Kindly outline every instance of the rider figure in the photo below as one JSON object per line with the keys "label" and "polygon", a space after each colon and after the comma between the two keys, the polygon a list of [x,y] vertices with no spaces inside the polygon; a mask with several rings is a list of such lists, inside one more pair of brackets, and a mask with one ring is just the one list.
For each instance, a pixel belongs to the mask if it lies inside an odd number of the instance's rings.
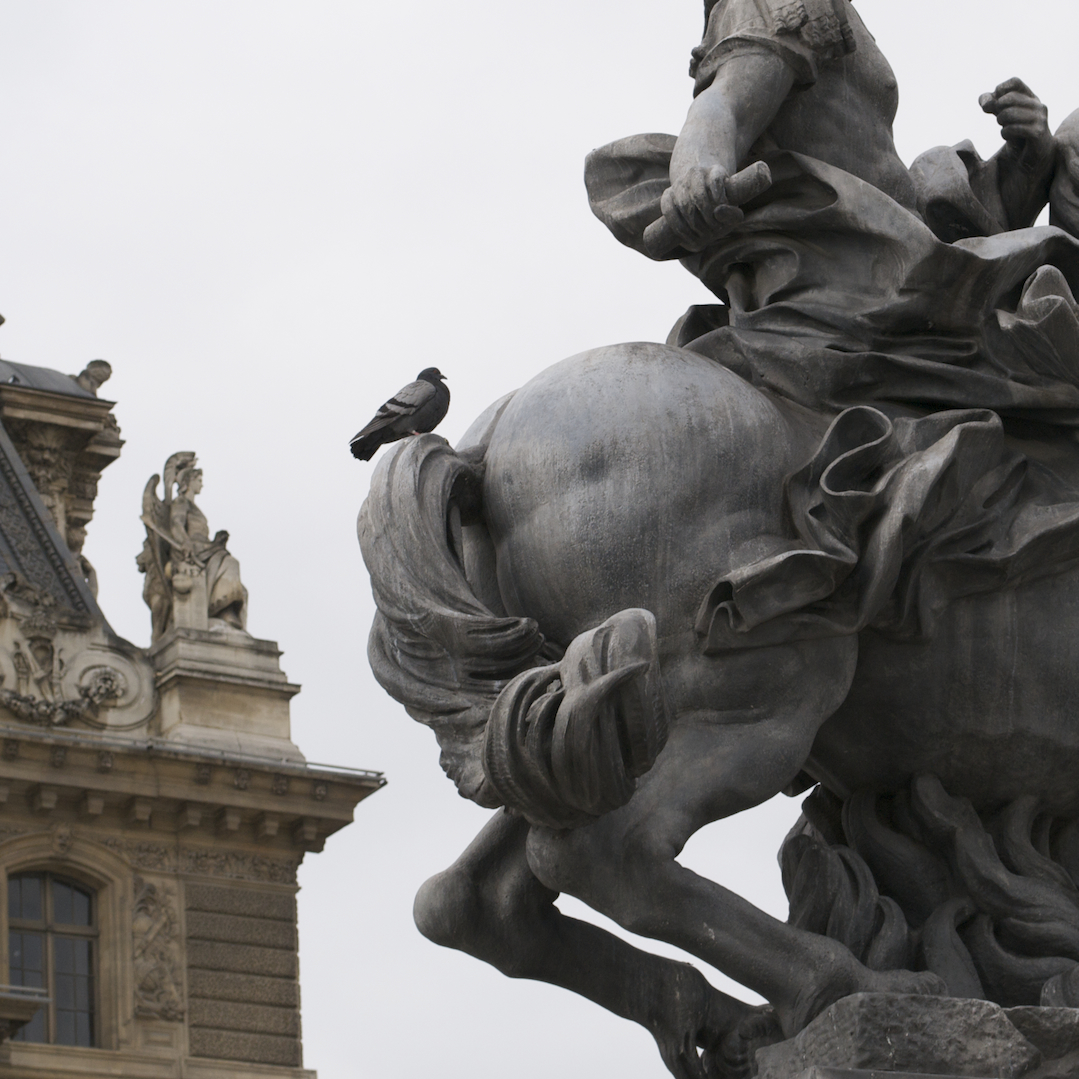
{"label": "rider figure", "polygon": [[[663,216],[688,251],[699,251],[733,227],[715,221],[715,209],[727,203],[724,181],[749,162],[777,149],[796,152],[829,164],[869,183],[909,210],[918,212],[919,193],[914,178],[896,153],[891,130],[898,103],[897,82],[890,66],[849,0],[720,0],[710,8],[703,43],[693,51],[694,100],[670,161],[671,185],[662,201]],[[996,116],[1006,143],[999,153],[972,176],[976,191],[1005,230],[1030,226],[1047,201],[1056,158],[1056,146],[1047,124],[1047,110],[1023,82],[1012,78],[981,98],[982,108]]]}

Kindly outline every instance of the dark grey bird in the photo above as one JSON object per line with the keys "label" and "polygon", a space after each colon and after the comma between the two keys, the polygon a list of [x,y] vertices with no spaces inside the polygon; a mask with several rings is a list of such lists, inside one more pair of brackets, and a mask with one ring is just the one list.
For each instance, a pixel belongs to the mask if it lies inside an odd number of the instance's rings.
{"label": "dark grey bird", "polygon": [[373,419],[350,440],[351,453],[358,459],[369,461],[380,446],[414,434],[430,432],[443,420],[449,408],[450,391],[443,381],[446,377],[437,368],[431,367],[420,372],[416,380],[405,386],[379,408]]}

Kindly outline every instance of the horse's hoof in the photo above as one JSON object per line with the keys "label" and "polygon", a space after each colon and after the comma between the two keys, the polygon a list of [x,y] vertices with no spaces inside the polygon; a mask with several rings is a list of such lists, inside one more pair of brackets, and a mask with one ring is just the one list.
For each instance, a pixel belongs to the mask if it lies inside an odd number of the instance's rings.
{"label": "horse's hoof", "polygon": [[901,994],[948,996],[949,992],[946,984],[942,978],[929,971],[921,971],[917,972],[897,970],[879,973],[880,985],[866,991]]}
{"label": "horse's hoof", "polygon": [[767,1004],[753,1010],[738,1023],[716,1047],[703,1053],[702,1057],[709,1079],[752,1079],[756,1072],[755,1059],[757,1050],[783,1040],[783,1034],[774,1009]]}

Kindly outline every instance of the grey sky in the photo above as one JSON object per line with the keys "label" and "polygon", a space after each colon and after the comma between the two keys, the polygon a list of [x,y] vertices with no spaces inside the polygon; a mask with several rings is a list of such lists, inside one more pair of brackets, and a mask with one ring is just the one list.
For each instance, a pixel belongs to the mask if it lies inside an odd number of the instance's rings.
{"label": "grey sky", "polygon": [[[424,878],[456,858],[486,815],[458,798],[438,768],[435,741],[383,695],[368,676],[363,650],[372,608],[353,529],[371,470],[348,457],[347,440],[381,401],[428,364],[448,372],[454,403],[441,431],[452,441],[487,403],[563,356],[615,340],[661,339],[684,308],[707,294],[676,265],[655,265],[618,245],[587,211],[580,166],[589,148],[638,131],[677,131],[691,97],[685,66],[702,24],[698,0],[555,0],[542,4],[201,0],[178,2],[0,0],[0,116],[3,144],[0,356],[75,372],[95,356],[110,360],[126,451],[104,478],[86,550],[101,576],[103,607],[120,633],[145,645],[150,627],[133,558],[140,548],[139,499],[144,482],[175,449],[196,449],[206,472],[202,503],[213,529],[228,528],[251,595],[251,631],[281,642],[284,670],[305,688],[294,704],[294,737],[310,759],[386,770],[391,785],[359,808],[357,822],[302,868],[301,929],[306,1062],[325,1079],[502,1076],[524,1079],[666,1075],[647,1034],[553,988],[509,981],[478,963],[428,944],[411,928],[411,897]],[[1072,1],[859,0],[858,8],[896,69],[902,93],[896,144],[908,161],[925,147],[972,137],[987,157],[1000,141],[976,96],[1016,73],[1049,104],[1054,125],[1079,103],[1074,71],[1079,14]],[[782,800],[693,840],[686,860],[783,916],[774,852],[798,805]]]}

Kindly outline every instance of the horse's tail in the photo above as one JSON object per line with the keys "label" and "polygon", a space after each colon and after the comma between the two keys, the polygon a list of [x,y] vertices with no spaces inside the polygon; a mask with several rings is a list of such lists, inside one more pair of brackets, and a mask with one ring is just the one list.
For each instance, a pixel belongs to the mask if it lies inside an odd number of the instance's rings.
{"label": "horse's tail", "polygon": [[369,640],[369,659],[376,679],[415,719],[433,728],[440,745],[442,766],[464,796],[490,808],[503,803],[484,775],[481,756],[484,732],[492,706],[509,679],[536,664],[545,640],[534,619],[499,616],[480,600],[466,576],[461,528],[477,521],[483,468],[482,449],[460,456],[439,436],[429,434],[406,439],[380,460],[358,520],[360,547],[371,578],[377,611]]}
{"label": "horse's tail", "polygon": [[[361,549],[370,574],[377,610],[369,641],[369,658],[377,681],[416,719],[433,728],[441,748],[441,764],[463,795],[487,807],[505,804],[534,823],[557,827],[577,826],[628,802],[639,776],[650,768],[667,737],[667,714],[660,680],[655,620],[647,610],[626,610],[573,640],[560,663],[550,663],[562,649],[547,645],[534,619],[501,615],[490,608],[500,605],[493,582],[493,563],[477,566],[469,553],[489,542],[480,512],[484,448],[456,453],[441,437],[429,434],[404,440],[380,461],[357,523]],[[470,530],[479,542],[466,548],[464,533]]]}
{"label": "horse's tail", "polygon": [[668,735],[668,715],[663,695],[654,615],[641,608],[621,611],[573,640],[560,663],[525,672],[514,679],[496,699],[486,730],[483,761],[488,779],[505,803],[533,823],[557,829],[581,826],[627,803],[636,788],[636,780],[651,768]]}

